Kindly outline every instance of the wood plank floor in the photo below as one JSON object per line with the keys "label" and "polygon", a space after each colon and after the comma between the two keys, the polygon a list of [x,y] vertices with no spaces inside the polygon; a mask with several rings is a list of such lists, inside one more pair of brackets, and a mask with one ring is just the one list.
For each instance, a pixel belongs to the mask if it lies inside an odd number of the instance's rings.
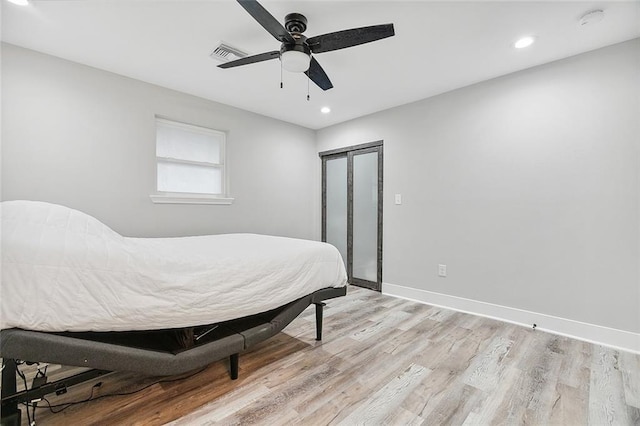
{"label": "wood plank floor", "polygon": [[325,311],[324,341],[315,343],[314,310],[313,305],[281,333],[240,356],[240,378],[234,382],[229,379],[227,361],[218,362],[187,379],[154,384],[159,378],[145,378],[131,374],[115,373],[73,388],[66,396],[48,398],[53,405],[86,398],[92,393],[92,383],[100,381],[103,385],[93,389],[94,396],[128,392],[150,385],[147,389],[132,395],[107,397],[71,407],[58,414],[39,409],[36,422],[41,425],[160,425],[259,424],[352,425],[356,424],[449,425],[640,425],[640,356],[505,323],[385,296],[368,290],[350,287],[347,297],[328,301]]}

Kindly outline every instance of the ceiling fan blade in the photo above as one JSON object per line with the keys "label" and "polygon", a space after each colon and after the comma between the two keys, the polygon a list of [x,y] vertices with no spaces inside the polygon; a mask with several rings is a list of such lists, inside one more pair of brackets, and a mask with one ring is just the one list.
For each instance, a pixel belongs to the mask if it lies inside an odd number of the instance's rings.
{"label": "ceiling fan blade", "polygon": [[278,40],[281,42],[285,43],[295,44],[295,40],[292,36],[279,21],[275,18],[255,0],[237,0],[240,5],[259,23],[271,34]]}
{"label": "ceiling fan blade", "polygon": [[315,84],[323,90],[327,90],[333,88],[333,86],[327,75],[323,69],[320,65],[315,59],[316,58],[311,58],[310,67],[305,73]]}
{"label": "ceiling fan blade", "polygon": [[280,55],[280,51],[273,51],[246,57],[218,65],[219,68],[225,68],[223,69],[234,67],[255,63],[273,59],[279,58]]}
{"label": "ceiling fan blade", "polygon": [[313,53],[321,53],[350,47],[367,43],[393,36],[395,35],[393,24],[384,24],[380,25],[357,28],[330,33],[309,38],[307,42],[310,48]]}

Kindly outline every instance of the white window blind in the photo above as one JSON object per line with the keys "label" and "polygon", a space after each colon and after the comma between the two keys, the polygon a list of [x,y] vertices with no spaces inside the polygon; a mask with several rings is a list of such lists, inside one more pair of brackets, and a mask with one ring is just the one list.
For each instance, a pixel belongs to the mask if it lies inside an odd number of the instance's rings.
{"label": "white window blind", "polygon": [[225,143],[225,133],[220,131],[172,121],[160,118],[156,118],[156,127],[157,190],[160,194],[151,197],[156,202],[198,202],[192,200],[221,198],[230,201],[226,196]]}

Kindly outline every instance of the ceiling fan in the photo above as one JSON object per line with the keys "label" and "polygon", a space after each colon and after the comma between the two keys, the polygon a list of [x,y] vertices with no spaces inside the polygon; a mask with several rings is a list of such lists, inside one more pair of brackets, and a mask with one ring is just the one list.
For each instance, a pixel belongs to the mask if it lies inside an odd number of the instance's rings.
{"label": "ceiling fan", "polygon": [[284,68],[292,72],[304,72],[310,80],[324,90],[332,89],[333,85],[324,70],[312,55],[350,47],[371,42],[390,37],[395,34],[393,24],[387,24],[356,28],[325,34],[308,38],[301,34],[307,29],[307,20],[305,16],[299,13],[286,14],[284,26],[255,0],[237,0],[240,5],[260,24],[281,43],[280,50],[276,50],[242,58],[219,65],[220,68],[230,68],[264,61],[279,58]]}

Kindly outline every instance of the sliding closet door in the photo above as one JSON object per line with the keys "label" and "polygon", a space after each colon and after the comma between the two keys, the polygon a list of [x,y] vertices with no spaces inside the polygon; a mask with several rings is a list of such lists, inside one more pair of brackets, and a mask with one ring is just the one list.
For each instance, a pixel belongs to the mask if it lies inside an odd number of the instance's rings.
{"label": "sliding closet door", "polygon": [[345,262],[350,283],[380,291],[382,278],[382,141],[320,153],[323,173],[322,214],[322,239],[338,248]]}
{"label": "sliding closet door", "polygon": [[323,241],[327,242],[333,245],[337,248],[346,264],[348,255],[347,248],[347,239],[348,221],[347,202],[348,198],[347,189],[347,155],[337,157],[327,158],[323,163],[323,175],[325,175],[323,217]]}
{"label": "sliding closet door", "polygon": [[367,283],[378,283],[378,215],[379,205],[378,194],[379,190],[378,181],[378,149],[350,153],[352,160],[352,189],[351,193],[352,213],[352,267],[351,274],[353,282],[362,281],[358,284],[368,286]]}

